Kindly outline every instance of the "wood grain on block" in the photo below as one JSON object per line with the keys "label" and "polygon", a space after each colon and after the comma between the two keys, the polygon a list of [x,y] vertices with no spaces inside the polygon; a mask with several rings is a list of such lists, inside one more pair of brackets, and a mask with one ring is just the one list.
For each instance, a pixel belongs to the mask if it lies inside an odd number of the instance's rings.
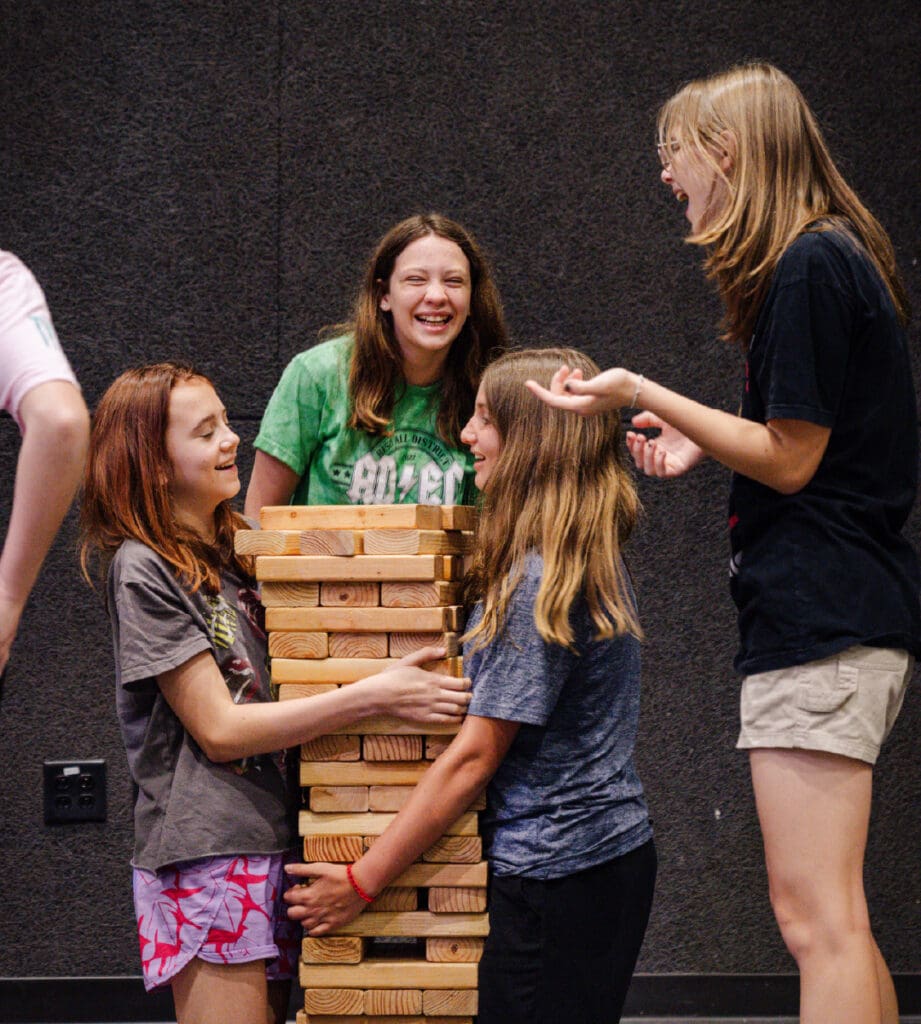
{"label": "wood grain on block", "polygon": [[[429,767],[426,763],[417,759],[397,759],[396,763],[369,763],[365,761],[353,764],[340,764],[304,763],[300,765],[300,782],[301,786],[330,785],[364,786],[381,785],[415,786]],[[417,739],[421,741],[421,737],[403,737],[399,739]]]}
{"label": "wood grain on block", "polygon": [[478,510],[475,506],[463,505],[441,506],[441,528],[445,530],[457,530],[470,531],[475,529],[478,516]]}
{"label": "wood grain on block", "polygon": [[442,734],[437,735],[425,735],[425,753],[424,755],[426,760],[435,760],[449,745],[453,737]]}
{"label": "wood grain on block", "polygon": [[[384,813],[338,813],[334,812],[318,814],[308,810],[300,810],[298,818],[300,836],[323,835],[349,835],[360,834],[364,836],[381,835],[397,815]],[[478,820],[475,812],[464,812],[445,829],[445,836],[469,837],[476,836],[478,828]]]}
{"label": "wood grain on block", "polygon": [[236,531],[234,538],[234,549],[237,554],[250,556],[259,555],[273,555],[300,554],[299,535],[298,531],[252,530],[240,530]]}
{"label": "wood grain on block", "polygon": [[361,990],[350,988],[305,988],[304,997],[305,1011],[311,1016],[315,1013],[335,1014],[336,1015],[360,1013],[364,1012],[364,994]]}
{"label": "wood grain on block", "polygon": [[426,939],[426,960],[430,962],[467,962],[478,963],[482,958],[485,941],[481,938],[445,938],[433,937]]}
{"label": "wood grain on block", "polygon": [[265,506],[260,512],[260,524],[263,529],[313,530],[319,529],[357,530],[398,528],[413,529],[441,529],[444,515],[439,506],[419,505],[332,505],[328,506]]}
{"label": "wood grain on block", "polygon": [[460,580],[463,574],[462,557],[450,555],[357,555],[350,557],[300,555],[278,556],[256,556],[255,569],[256,578],[261,581],[334,582],[413,581]]}
{"label": "wood grain on block", "polygon": [[364,1011],[368,1016],[422,1014],[422,991],[418,989],[372,989],[364,992]]}
{"label": "wood grain on block", "polygon": [[275,632],[269,634],[268,649],[270,656],[275,657],[306,659],[323,659],[329,656],[328,634],[324,632]]}
{"label": "wood grain on block", "polygon": [[480,837],[476,836],[444,835],[422,854],[422,859],[427,862],[456,863],[475,863],[482,860],[482,841]]}
{"label": "wood grain on block", "polygon": [[364,553],[369,554],[451,554],[464,555],[472,551],[473,537],[472,532],[432,530],[415,530],[383,529],[367,531],[364,535]]}
{"label": "wood grain on block", "polygon": [[342,530],[327,529],[323,530],[305,530],[298,533],[299,549],[291,553],[307,555],[351,556],[363,553],[363,533],[351,530]]}
{"label": "wood grain on block", "polygon": [[352,936],[331,936],[322,938],[305,937],[302,942],[302,957],[306,963],[344,963],[351,964],[360,963],[364,956],[365,941],[362,937]]}
{"label": "wood grain on block", "polygon": [[325,862],[340,863],[353,862],[361,857],[365,851],[364,840],[362,836],[354,835],[350,836],[338,835],[315,835],[304,837],[303,843],[304,859],[307,863],[317,862]]}
{"label": "wood grain on block", "polygon": [[374,812],[395,812],[400,810],[405,804],[413,792],[415,787],[411,786],[379,786],[370,786],[367,810]]}
{"label": "wood grain on block", "polygon": [[366,812],[370,810],[369,787],[353,786],[314,786],[310,789],[309,798],[309,807],[311,811],[320,813],[331,812]]}
{"label": "wood grain on block", "polygon": [[472,964],[437,964],[411,959],[387,959],[367,958],[359,965],[300,965],[299,980],[303,988],[338,987],[350,987],[366,989],[377,988],[463,989],[477,987],[477,966]]}
{"label": "wood grain on block", "polygon": [[447,863],[417,863],[410,866],[391,884],[395,886],[438,887],[458,886],[465,887],[470,886],[483,887],[487,886],[488,869],[485,860],[474,863],[457,864]]}
{"label": "wood grain on block", "polygon": [[343,684],[357,681],[381,671],[398,663],[398,659],[329,658],[317,660],[274,658],[271,667],[272,681],[276,683],[336,683]]}
{"label": "wood grain on block", "polygon": [[474,1024],[473,1018],[469,1016],[452,1016],[386,1015],[371,1017],[364,1015],[340,1015],[312,1014],[308,1017],[305,1011],[301,1010],[296,1013],[296,1024]]}
{"label": "wood grain on block", "polygon": [[463,586],[459,583],[437,580],[428,582],[412,582],[382,583],[380,604],[385,607],[406,608],[442,606],[457,606],[463,602]]}
{"label": "wood grain on block", "polygon": [[291,608],[274,607],[266,609],[266,628],[270,631],[374,632],[404,632],[415,634],[421,632],[441,636],[447,631],[454,631],[461,628],[463,608],[459,606],[416,608],[394,608],[339,606],[335,607]]}
{"label": "wood grain on block", "polygon": [[367,912],[367,913],[391,911],[413,911],[418,910],[418,888],[398,887],[389,886],[380,892]]}
{"label": "wood grain on block", "polygon": [[426,647],[433,646],[444,647],[448,658],[453,658],[459,656],[458,634],[454,632],[389,632],[389,655],[396,658],[400,658]]}
{"label": "wood grain on block", "polygon": [[278,701],[317,696],[322,693],[331,691],[340,688],[334,684],[308,685],[289,684],[278,689]]}
{"label": "wood grain on block", "polygon": [[262,585],[260,596],[262,604],[267,608],[275,606],[298,607],[313,607],[318,605],[320,600],[320,585],[316,583],[290,583],[280,582],[274,583],[268,582]]}
{"label": "wood grain on block", "polygon": [[380,605],[380,583],[354,583],[332,582],[319,584],[319,605],[329,607],[375,607]]}
{"label": "wood grain on block", "polygon": [[477,913],[486,911],[486,889],[481,887],[438,887],[429,887],[428,904],[428,910],[437,913]]}
{"label": "wood grain on block", "polygon": [[416,761],[422,759],[423,737],[418,735],[381,735],[364,737],[363,746],[363,755],[366,762],[393,762]]}
{"label": "wood grain on block", "polygon": [[383,937],[426,937],[430,936],[449,937],[483,937],[489,933],[488,914],[467,914],[461,913],[449,915],[437,914],[426,911],[409,912],[386,912],[364,913],[337,928],[337,934]]}
{"label": "wood grain on block", "polygon": [[388,658],[388,634],[384,632],[379,633],[363,632],[334,632],[328,634],[328,653],[330,658]]}
{"label": "wood grain on block", "polygon": [[[301,762],[327,762],[331,763],[350,762],[358,762],[361,757],[361,737],[353,734],[323,735],[301,744]],[[280,699],[284,699],[284,694],[290,690],[297,691],[297,686],[286,687],[280,691]]]}
{"label": "wood grain on block", "polygon": [[458,986],[457,990],[437,989],[423,991],[423,1012],[428,1015],[443,1014],[449,1015],[474,1014],[478,1012],[477,992],[474,986]]}
{"label": "wood grain on block", "polygon": [[455,735],[459,730],[462,723],[462,718],[455,723],[434,723],[420,724],[404,721],[393,716],[370,716],[355,723],[336,730],[331,730],[332,733],[344,733],[348,732],[366,735],[422,735],[426,734],[437,735]]}

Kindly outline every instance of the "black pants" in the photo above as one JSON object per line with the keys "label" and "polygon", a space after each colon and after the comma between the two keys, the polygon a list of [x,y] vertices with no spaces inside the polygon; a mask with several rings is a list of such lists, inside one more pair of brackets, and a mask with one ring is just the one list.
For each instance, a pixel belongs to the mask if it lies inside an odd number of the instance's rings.
{"label": "black pants", "polygon": [[657,864],[653,840],[637,849],[603,864],[566,877],[546,881],[518,876],[493,877],[490,882],[489,901],[490,931],[479,970],[479,1024],[613,1024],[618,1023],[651,911]]}

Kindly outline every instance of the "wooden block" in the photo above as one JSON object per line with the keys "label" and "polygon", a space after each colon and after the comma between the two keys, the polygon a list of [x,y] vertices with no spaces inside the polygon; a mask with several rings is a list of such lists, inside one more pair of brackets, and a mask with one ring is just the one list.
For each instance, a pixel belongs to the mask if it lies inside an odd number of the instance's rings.
{"label": "wooden block", "polygon": [[304,999],[305,1011],[311,1016],[315,1013],[321,1013],[338,1015],[360,1013],[364,1012],[364,993],[359,989],[325,987],[309,988],[305,986]]}
{"label": "wooden block", "polygon": [[[392,763],[369,763],[365,761],[353,764],[335,764],[301,763],[300,768],[300,786],[329,785],[363,786],[380,785],[415,786],[422,777],[428,766],[425,762],[415,759],[415,763],[402,759]],[[421,749],[421,737],[399,737],[401,739],[420,740],[419,749]]]}
{"label": "wooden block", "polygon": [[363,533],[350,530],[346,530],[324,529],[326,530],[304,530],[297,533],[298,541],[298,550],[292,553],[307,555],[350,556],[363,553]]}
{"label": "wooden block", "polygon": [[423,738],[419,735],[381,735],[379,736],[367,736],[363,741],[363,756],[365,761],[372,762],[393,762],[414,761],[422,758]]}
{"label": "wooden block", "polygon": [[424,755],[426,760],[434,760],[447,748],[453,737],[441,734],[439,735],[426,735],[425,740],[425,753]]}
{"label": "wooden block", "polygon": [[337,582],[319,584],[319,605],[330,607],[374,607],[380,605],[380,583],[350,583]]}
{"label": "wooden block", "polygon": [[484,913],[440,915],[425,911],[409,912],[384,912],[364,913],[337,928],[337,934],[384,937],[402,936],[407,937],[483,937],[489,933],[488,915]]}
{"label": "wooden block", "polygon": [[442,529],[443,516],[440,506],[408,505],[348,505],[326,506],[266,506],[260,510],[260,524],[263,529],[289,529],[304,530],[323,529],[360,530],[384,528],[428,529]]}
{"label": "wooden block", "polygon": [[[334,683],[343,684],[358,681],[397,664],[400,659],[388,658],[358,658],[294,659],[277,657],[272,659],[271,674],[273,683]],[[456,657],[427,663],[423,667],[428,670],[459,678],[463,675],[463,659]]]}
{"label": "wooden block", "polygon": [[[356,814],[334,812],[318,814],[308,810],[301,810],[298,816],[299,832],[301,836],[379,835],[389,826],[396,814],[354,813]],[[464,812],[446,828],[444,836],[475,837],[478,830],[478,820],[475,812]]]}
{"label": "wooden block", "polygon": [[369,1015],[395,1015],[422,1014],[422,991],[418,989],[372,989],[364,992],[364,1012]]}
{"label": "wooden block", "polygon": [[477,981],[477,967],[471,964],[437,964],[416,960],[367,958],[361,964],[353,965],[300,965],[299,980],[303,988],[338,987],[350,987],[367,989],[376,988],[458,989],[475,988]]}
{"label": "wooden block", "polygon": [[[321,736],[301,744],[301,762],[358,762],[361,757],[361,739],[359,735],[341,734]],[[295,686],[289,687],[285,686],[280,692],[280,700],[287,691],[300,689]]]}
{"label": "wooden block", "polygon": [[323,632],[271,632],[269,636],[268,645],[269,656],[276,657],[306,659],[321,659],[329,657],[327,634]]}
{"label": "wooden block", "polygon": [[234,549],[237,554],[248,556],[263,555],[301,554],[299,543],[299,533],[295,531],[281,531],[245,530],[241,529],[234,534]]}
{"label": "wooden block", "polygon": [[425,1015],[444,1014],[448,1015],[477,1014],[477,990],[473,987],[459,987],[455,990],[424,990],[423,995],[423,1007]]}
{"label": "wooden block", "polygon": [[256,556],[255,575],[261,581],[334,582],[414,581],[459,580],[464,575],[461,556],[445,555],[358,555],[351,557],[300,555],[278,556]]}
{"label": "wooden block", "polygon": [[381,891],[375,899],[367,913],[382,912],[388,911],[392,912],[417,911],[419,901],[417,888],[398,887],[390,886]]}
{"label": "wooden block", "polygon": [[369,790],[369,797],[367,810],[374,812],[395,812],[400,810],[405,804],[414,790],[414,786],[372,786]]}
{"label": "wooden block", "polygon": [[[463,608],[459,606],[444,606],[424,608],[394,608],[346,606],[271,608],[266,609],[266,628],[271,631],[370,632],[424,632],[441,634],[463,628]],[[369,586],[375,590],[375,604],[377,595],[376,585],[357,585],[363,587]]]}
{"label": "wooden block", "polygon": [[474,530],[477,524],[478,510],[475,506],[468,506],[455,505],[441,507],[441,528],[445,530],[460,530],[467,531]]}
{"label": "wooden block", "polygon": [[426,938],[426,960],[430,962],[467,962],[478,963],[482,958],[484,946],[484,938],[438,938]]}
{"label": "wooden block", "polygon": [[347,836],[343,835],[314,835],[305,837],[303,841],[303,854],[305,862],[311,863],[316,862],[350,863],[359,859],[365,851],[363,837],[356,835]]}
{"label": "wooden block", "polygon": [[296,1016],[297,1024],[474,1024],[473,1018],[469,1016],[394,1015],[385,1015],[370,1017],[366,1015],[339,1015],[311,1014],[308,1020],[308,1015],[303,1011],[299,1011]]}
{"label": "wooden block", "polygon": [[311,811],[320,813],[329,812],[366,812],[370,810],[369,787],[335,786],[315,786],[310,789],[309,798],[309,806]]}
{"label": "wooden block", "polygon": [[380,604],[385,607],[409,608],[439,606],[455,606],[463,603],[463,586],[459,583],[438,580],[427,582],[385,582],[381,584],[381,595]]}
{"label": "wooden block", "polygon": [[447,658],[454,658],[459,656],[458,634],[454,632],[389,632],[389,656],[395,658],[401,658],[425,647],[432,646],[445,647]]}
{"label": "wooden block", "polygon": [[370,716],[355,723],[331,731],[331,733],[352,733],[364,735],[439,735],[455,735],[459,730],[462,723],[460,719],[455,723],[440,723],[419,724],[405,721],[392,716]]}
{"label": "wooden block", "polygon": [[486,889],[478,887],[443,887],[439,886],[429,888],[428,903],[428,909],[435,913],[457,913],[462,912],[477,913],[486,911]]}
{"label": "wooden block", "polygon": [[485,887],[487,883],[488,869],[485,860],[475,863],[417,863],[410,866],[394,881],[393,886],[441,887],[458,886],[466,887],[470,886]]}
{"label": "wooden block", "polygon": [[445,835],[434,843],[422,856],[423,861],[429,862],[452,863],[474,863],[482,860],[482,839],[477,836],[467,836]]}
{"label": "wooden block", "polygon": [[296,699],[307,697],[312,697],[324,692],[328,692],[339,688],[334,684],[312,685],[305,685],[291,684],[278,688],[278,701]]}
{"label": "wooden block", "polygon": [[365,941],[362,937],[352,936],[331,936],[322,938],[305,937],[302,942],[302,957],[304,962],[312,964],[333,963],[344,963],[353,964],[361,962],[364,956]]}
{"label": "wooden block", "polygon": [[339,633],[328,633],[328,653],[330,658],[388,658],[388,634],[384,632],[378,633],[345,632]]}
{"label": "wooden block", "polygon": [[320,586],[316,583],[286,583],[282,582],[274,583],[268,582],[262,585],[260,593],[262,604],[267,608],[275,606],[300,607],[309,607],[318,606],[320,599]]}
{"label": "wooden block", "polygon": [[451,554],[464,555],[472,552],[473,540],[473,533],[460,531],[383,529],[367,531],[364,535],[364,550],[366,554]]}

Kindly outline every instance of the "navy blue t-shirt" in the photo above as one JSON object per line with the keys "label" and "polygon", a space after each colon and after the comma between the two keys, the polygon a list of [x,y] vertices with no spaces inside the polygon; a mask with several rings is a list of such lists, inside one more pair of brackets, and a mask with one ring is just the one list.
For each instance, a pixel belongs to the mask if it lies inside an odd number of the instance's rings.
{"label": "navy blue t-shirt", "polygon": [[741,415],[750,420],[796,419],[832,428],[827,449],[812,480],[801,491],[787,496],[740,474],[733,474],[730,495],[730,530],[733,556],[731,590],[737,606],[741,645],[734,666],[745,675],[825,658],[854,644],[898,648],[921,654],[918,563],[914,552],[901,533],[917,492],[918,418],[906,341],[887,290],[860,243],[841,227],[801,234],[780,259],[749,346]]}

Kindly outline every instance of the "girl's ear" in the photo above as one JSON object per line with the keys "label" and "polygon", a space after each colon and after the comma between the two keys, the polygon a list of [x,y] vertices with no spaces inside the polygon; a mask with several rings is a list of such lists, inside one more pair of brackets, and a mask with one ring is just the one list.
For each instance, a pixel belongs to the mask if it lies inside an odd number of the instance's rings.
{"label": "girl's ear", "polygon": [[375,290],[380,296],[378,303],[379,307],[382,311],[390,311],[389,291],[385,291],[385,282],[380,277],[375,280]]}
{"label": "girl's ear", "polygon": [[718,157],[718,163],[723,174],[728,176],[734,167],[737,149],[737,145],[735,137],[729,130],[725,130],[720,133],[720,142],[721,146]]}

